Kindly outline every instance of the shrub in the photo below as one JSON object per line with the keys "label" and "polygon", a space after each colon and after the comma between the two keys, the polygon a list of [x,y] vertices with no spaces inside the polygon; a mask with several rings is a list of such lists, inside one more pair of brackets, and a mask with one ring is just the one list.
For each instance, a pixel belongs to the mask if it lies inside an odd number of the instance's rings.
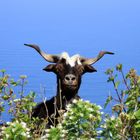
{"label": "shrub", "polygon": [[22,122],[14,121],[16,122],[7,122],[7,127],[2,126],[4,127],[2,127],[2,132],[3,140],[24,140],[31,139],[30,129],[28,128],[27,127],[26,123]]}
{"label": "shrub", "polygon": [[[1,70],[0,85],[0,117],[3,112],[7,111],[5,106],[8,106],[8,112],[10,115],[12,120],[8,123],[4,122],[4,120],[0,120],[3,125],[0,126],[0,138],[4,140],[20,139],[21,140],[35,139],[50,140],[59,140],[63,139],[67,140],[71,139],[72,140],[80,139],[87,140],[99,139],[118,140],[123,140],[132,139],[136,140],[140,139],[140,75],[139,77],[134,69],[132,69],[126,74],[124,74],[122,65],[120,64],[116,66],[116,71],[112,69],[107,69],[106,73],[108,76],[108,82],[112,84],[114,88],[114,92],[109,95],[103,107],[106,108],[110,102],[111,106],[112,113],[108,114],[107,113],[103,114],[101,111],[101,107],[97,105],[81,99],[77,100],[74,99],[72,103],[67,105],[67,110],[64,114],[64,110],[60,110],[60,114],[59,123],[56,127],[52,126],[50,128],[46,129],[47,120],[39,120],[39,118],[31,118],[32,110],[36,103],[34,102],[35,94],[34,92],[30,92],[27,96],[24,95],[24,87],[26,84],[26,76],[20,76],[20,80],[16,81],[11,79],[9,75],[5,74],[5,70]],[[19,93],[14,88],[20,87]],[[42,122],[39,126],[37,122]]]}
{"label": "shrub", "polygon": [[[24,87],[27,83],[26,78],[28,78],[24,75],[20,76],[20,79],[16,81],[13,79],[8,75],[7,75],[5,70],[1,70],[2,75],[0,78],[0,118],[1,118],[2,113],[4,113],[7,115],[9,115],[9,120],[10,118],[12,122],[7,124],[3,119],[0,119],[1,126],[0,127],[0,133],[2,130],[3,134],[4,135],[0,134],[4,137],[4,139],[20,138],[19,137],[24,140],[26,136],[21,135],[17,134],[20,132],[23,134],[27,133],[26,132],[26,129],[21,125],[23,124],[27,125],[27,127],[31,130],[36,128],[36,121],[39,119],[32,119],[31,116],[33,107],[37,104],[34,102],[35,94],[34,92],[30,92],[26,97],[24,94]],[[17,91],[17,88],[19,88],[21,89]],[[14,129],[14,133],[13,131]],[[15,138],[14,137],[15,134]],[[4,128],[6,129],[3,129]],[[29,134],[29,131],[28,132]]]}
{"label": "shrub", "polygon": [[[112,111],[114,115],[113,117],[106,115],[106,117],[103,126],[102,124],[103,131],[102,136],[106,137],[105,138],[117,140],[128,139],[140,139],[140,76],[137,75],[135,70],[133,69],[130,70],[126,76],[125,75],[121,64],[120,64],[116,66],[116,71],[120,73],[122,77],[122,82],[117,80],[118,74],[114,73],[114,70],[112,69],[108,69],[106,72],[106,73],[109,77],[108,78],[108,82],[112,82],[117,96],[113,95],[115,96],[110,95],[107,99],[105,104],[105,108],[109,102],[114,101],[115,103],[112,108]],[[124,88],[121,90],[119,90],[119,85]]]}
{"label": "shrub", "polygon": [[56,139],[56,140],[63,139],[68,139],[75,140],[75,138],[83,139],[88,140],[92,138],[94,138],[98,136],[98,128],[101,121],[101,115],[102,113],[100,111],[101,107],[91,103],[88,101],[83,101],[82,99],[78,100],[74,99],[72,104],[68,104],[66,110],[67,108],[67,112],[64,113],[62,121],[56,128],[54,127],[50,128],[52,129],[47,130],[46,135],[42,138],[46,139],[45,138],[49,140]]}

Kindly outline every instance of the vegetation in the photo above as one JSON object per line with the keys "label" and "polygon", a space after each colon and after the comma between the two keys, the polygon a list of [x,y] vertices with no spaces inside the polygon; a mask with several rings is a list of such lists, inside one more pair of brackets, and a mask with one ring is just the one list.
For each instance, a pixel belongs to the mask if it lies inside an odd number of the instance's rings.
{"label": "vegetation", "polygon": [[[131,139],[136,140],[140,139],[140,76],[137,75],[135,70],[131,69],[127,74],[124,74],[123,69],[121,64],[117,65],[115,70],[109,69],[105,72],[108,77],[108,82],[113,84],[114,91],[108,96],[103,108],[111,107],[110,114],[104,113],[102,107],[100,106],[81,99],[77,100],[74,99],[72,103],[67,105],[67,112],[61,111],[60,123],[56,127],[46,128],[47,120],[41,120],[42,124],[39,126],[37,122],[41,121],[37,118],[31,118],[32,110],[36,104],[34,100],[35,98],[35,93],[31,92],[25,96],[24,89],[27,83],[26,76],[20,76],[20,80],[16,81],[6,74],[5,70],[1,70],[0,85],[0,139],[7,140],[30,140],[34,139],[51,140],[62,140],[60,139],[70,140],[68,139],[75,140],[103,139],[114,140],[126,140]],[[5,112],[11,116],[11,122],[5,122],[2,117],[2,114]]]}

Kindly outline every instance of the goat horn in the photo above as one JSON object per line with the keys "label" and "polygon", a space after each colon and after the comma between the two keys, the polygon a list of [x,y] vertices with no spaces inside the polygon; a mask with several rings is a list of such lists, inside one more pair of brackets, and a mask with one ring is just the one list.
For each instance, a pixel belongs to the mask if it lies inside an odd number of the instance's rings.
{"label": "goat horn", "polygon": [[25,44],[23,45],[28,46],[35,49],[46,61],[50,62],[57,63],[59,59],[59,57],[60,56],[47,54],[41,50],[40,49],[38,45],[32,44]]}
{"label": "goat horn", "polygon": [[114,53],[106,51],[100,51],[100,52],[96,58],[88,58],[90,59],[86,58],[81,58],[81,62],[82,60],[84,65],[85,64],[91,65],[95,63],[99,60],[106,54],[108,54],[113,55]]}

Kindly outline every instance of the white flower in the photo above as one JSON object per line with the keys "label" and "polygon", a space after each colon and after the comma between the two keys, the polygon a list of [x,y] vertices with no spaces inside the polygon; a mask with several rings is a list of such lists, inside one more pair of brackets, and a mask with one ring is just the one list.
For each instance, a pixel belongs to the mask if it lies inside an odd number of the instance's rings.
{"label": "white flower", "polygon": [[21,133],[22,136],[26,136],[26,133],[24,132]]}
{"label": "white flower", "polygon": [[71,104],[69,104],[66,106],[67,108],[71,107]]}
{"label": "white flower", "polygon": [[68,118],[72,120],[74,118],[71,116]]}
{"label": "white flower", "polygon": [[51,129],[46,129],[45,131],[47,134],[50,130]]}
{"label": "white flower", "polygon": [[67,117],[69,115],[73,115],[74,113],[74,111],[72,109],[69,113],[68,115],[67,113]]}
{"label": "white flower", "polygon": [[93,111],[93,108],[88,108],[89,111]]}
{"label": "white flower", "polygon": [[16,130],[16,128],[12,128],[14,129],[10,130],[14,133]]}
{"label": "white flower", "polygon": [[105,123],[108,119],[106,118],[104,119]]}
{"label": "white flower", "polygon": [[62,133],[65,134],[67,133],[67,130],[62,130]]}
{"label": "white flower", "polygon": [[9,135],[7,134],[5,135],[8,140],[9,136]]}
{"label": "white flower", "polygon": [[105,112],[101,112],[102,116],[104,113]]}
{"label": "white flower", "polygon": [[65,136],[65,134],[63,134],[62,133],[61,138],[64,138]]}
{"label": "white flower", "polygon": [[105,124],[101,127],[106,128],[107,128],[107,125]]}
{"label": "white flower", "polygon": [[55,128],[52,124],[50,127],[51,129]]}
{"label": "white flower", "polygon": [[25,128],[26,128],[26,123],[25,122],[21,122],[22,127]]}
{"label": "white flower", "polygon": [[1,130],[5,130],[6,127],[4,125],[1,129]]}
{"label": "white flower", "polygon": [[80,116],[83,117],[85,115],[82,113],[80,113]]}
{"label": "white flower", "polygon": [[98,130],[97,133],[100,134],[102,133],[102,130]]}
{"label": "white flower", "polygon": [[97,106],[100,110],[103,109],[100,105]]}
{"label": "white flower", "polygon": [[89,118],[92,118],[94,116],[91,114],[90,113]]}
{"label": "white flower", "polygon": [[10,122],[6,122],[7,125],[10,125],[12,123]]}
{"label": "white flower", "polygon": [[10,125],[15,127],[16,125],[17,124],[13,122],[14,123],[10,123],[12,124]]}
{"label": "white flower", "polygon": [[27,129],[25,130],[29,132],[31,130],[29,128],[25,128]]}
{"label": "white flower", "polygon": [[59,123],[57,127],[60,129],[62,129],[62,125],[60,124]]}
{"label": "white flower", "polygon": [[19,123],[19,121],[17,120],[14,122],[12,123]]}
{"label": "white flower", "polygon": [[12,101],[16,102],[20,101],[20,99],[15,99]]}
{"label": "white flower", "polygon": [[26,132],[26,135],[29,135],[30,133],[31,132]]}
{"label": "white flower", "polygon": [[46,134],[45,137],[48,138],[49,136],[49,134]]}
{"label": "white flower", "polygon": [[70,104],[69,103],[66,107],[67,110],[69,111],[72,105]]}
{"label": "white flower", "polygon": [[63,115],[64,119],[67,115],[67,113],[64,113]]}
{"label": "white flower", "polygon": [[115,116],[111,116],[111,118],[109,119],[114,120],[115,118]]}
{"label": "white flower", "polygon": [[85,101],[86,103],[90,103],[90,101],[88,100]]}
{"label": "white flower", "polygon": [[28,134],[27,133],[27,138],[28,138],[32,137]]}
{"label": "white flower", "polygon": [[83,102],[83,99],[80,99],[81,102]]}
{"label": "white flower", "polygon": [[48,139],[49,135],[50,134],[47,134],[43,136],[42,135],[41,140],[46,140],[47,137]]}
{"label": "white flower", "polygon": [[79,101],[75,99],[71,102],[76,103]]}
{"label": "white flower", "polygon": [[89,139],[92,140],[96,140],[93,138]]}

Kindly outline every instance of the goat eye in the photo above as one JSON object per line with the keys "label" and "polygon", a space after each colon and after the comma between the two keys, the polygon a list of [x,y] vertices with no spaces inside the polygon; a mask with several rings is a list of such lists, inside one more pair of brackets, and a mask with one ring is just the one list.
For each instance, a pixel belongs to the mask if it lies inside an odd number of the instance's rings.
{"label": "goat eye", "polygon": [[77,69],[79,74],[82,74],[84,71],[84,67],[82,66],[78,66]]}
{"label": "goat eye", "polygon": [[58,73],[63,71],[63,66],[60,64],[58,64],[55,69],[56,69],[57,74]]}

